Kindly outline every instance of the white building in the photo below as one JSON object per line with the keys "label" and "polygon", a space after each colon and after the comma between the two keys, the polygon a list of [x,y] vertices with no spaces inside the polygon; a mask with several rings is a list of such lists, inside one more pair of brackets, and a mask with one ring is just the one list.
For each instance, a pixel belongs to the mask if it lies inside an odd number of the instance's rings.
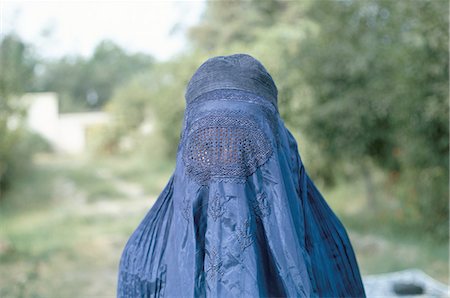
{"label": "white building", "polygon": [[27,124],[31,130],[39,134],[49,141],[58,152],[73,154],[78,154],[82,153],[86,150],[87,140],[87,129],[92,126],[97,125],[103,125],[109,123],[110,119],[109,115],[104,112],[68,113],[59,114],[58,103],[58,97],[56,93],[50,92],[44,92],[40,93],[28,93],[23,96],[28,105]]}

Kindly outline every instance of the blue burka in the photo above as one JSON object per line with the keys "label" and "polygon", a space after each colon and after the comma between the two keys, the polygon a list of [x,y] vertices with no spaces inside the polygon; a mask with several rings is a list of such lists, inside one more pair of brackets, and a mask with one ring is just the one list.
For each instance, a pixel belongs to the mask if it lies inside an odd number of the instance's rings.
{"label": "blue burka", "polygon": [[119,264],[117,294],[118,298],[131,297],[366,297],[355,254],[344,226],[329,206],[305,170],[294,137],[285,126],[277,107],[277,89],[271,76],[259,61],[246,53],[210,58],[200,66],[191,79],[185,92],[186,106],[174,172],[155,202],[126,243]]}

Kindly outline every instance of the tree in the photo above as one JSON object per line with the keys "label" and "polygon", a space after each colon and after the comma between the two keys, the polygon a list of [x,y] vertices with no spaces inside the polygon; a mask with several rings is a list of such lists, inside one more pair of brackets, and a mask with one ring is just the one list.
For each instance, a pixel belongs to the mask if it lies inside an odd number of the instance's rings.
{"label": "tree", "polygon": [[85,58],[80,56],[70,57],[64,57],[55,61],[43,61],[44,73],[40,78],[38,90],[54,91],[59,93],[61,102],[61,110],[65,112],[99,109],[110,99],[115,88],[128,80],[134,75],[146,70],[154,64],[154,59],[150,56],[139,53],[130,54],[110,40],[104,40],[97,45],[91,57]]}
{"label": "tree", "polygon": [[305,132],[327,149],[322,152],[336,159],[346,160],[364,165],[365,160],[373,161],[380,167],[390,173],[390,177],[399,177],[395,188],[404,190],[398,193],[403,202],[402,206],[406,221],[424,226],[427,231],[434,232],[444,237],[448,236],[448,72],[448,1],[417,1],[401,2],[372,0],[368,1],[319,1],[310,7],[308,15],[319,24],[319,32],[310,36],[301,46],[300,62],[307,82],[313,87],[315,102],[308,111],[312,115],[305,124]]}
{"label": "tree", "polygon": [[150,155],[157,151],[164,152],[163,157],[173,159],[176,154],[179,142],[185,104],[184,94],[186,85],[195,69],[201,61],[200,57],[192,56],[188,54],[166,62],[157,64],[146,72],[137,75],[117,89],[110,102],[106,105],[106,109],[113,114],[115,124],[109,135],[114,137],[113,143],[117,147],[124,137],[134,136],[136,145],[140,147],[145,147],[147,137],[139,133],[144,124],[151,122],[155,129],[155,134],[160,138],[158,144],[160,148],[154,149],[155,144],[151,144],[153,148],[144,148]]}
{"label": "tree", "polygon": [[0,40],[0,194],[11,185],[12,180],[25,170],[30,156],[29,147],[23,146],[25,136],[25,132],[22,124],[22,120],[25,114],[26,106],[19,97],[32,86],[34,77],[34,68],[36,61],[31,47],[22,41],[18,36],[13,33],[9,33]]}

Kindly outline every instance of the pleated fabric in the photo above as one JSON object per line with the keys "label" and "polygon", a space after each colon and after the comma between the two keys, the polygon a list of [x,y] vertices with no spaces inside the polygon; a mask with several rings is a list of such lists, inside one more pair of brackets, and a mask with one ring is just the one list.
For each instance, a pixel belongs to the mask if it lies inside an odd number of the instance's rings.
{"label": "pleated fabric", "polygon": [[121,255],[118,273],[117,298],[132,297],[366,297],[356,257],[344,226],[329,206],[307,173],[300,156],[296,141],[284,124],[274,103],[260,94],[239,89],[221,88],[205,91],[187,105],[173,174],[153,205],[129,238]]}

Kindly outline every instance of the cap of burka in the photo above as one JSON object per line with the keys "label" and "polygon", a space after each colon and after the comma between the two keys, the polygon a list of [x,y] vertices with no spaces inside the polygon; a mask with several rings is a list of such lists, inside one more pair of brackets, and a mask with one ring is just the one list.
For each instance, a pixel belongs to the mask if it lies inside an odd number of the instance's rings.
{"label": "cap of burka", "polygon": [[187,86],[185,94],[186,103],[189,104],[195,101],[201,95],[214,90],[221,89],[235,89],[250,92],[258,95],[271,102],[277,108],[277,97],[278,93],[277,88],[271,76],[261,62],[250,55],[241,53],[224,56],[218,56],[210,58],[203,63],[194,73]]}

